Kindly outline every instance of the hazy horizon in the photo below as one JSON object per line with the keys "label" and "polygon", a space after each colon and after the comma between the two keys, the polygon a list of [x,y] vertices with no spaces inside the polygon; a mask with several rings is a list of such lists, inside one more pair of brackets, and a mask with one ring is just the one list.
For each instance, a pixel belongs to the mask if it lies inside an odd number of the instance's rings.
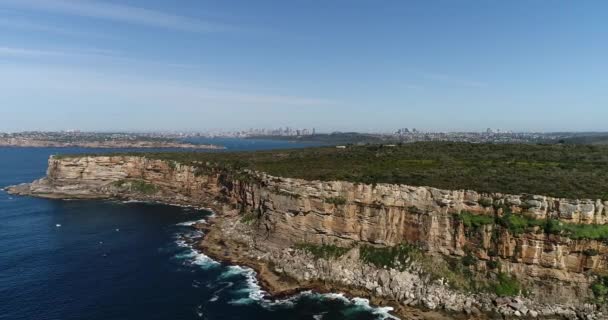
{"label": "hazy horizon", "polygon": [[605,15],[608,5],[605,1],[566,2],[494,1],[327,1],[206,1],[186,0],[178,2],[131,0],[127,1],[1,0],[0,5],[0,87],[0,132],[80,130],[87,131],[203,131],[225,128],[229,130],[278,127],[315,128],[319,131],[389,132],[405,127],[429,131],[482,131],[489,128],[523,132],[603,131],[608,114],[606,90],[608,45],[604,38],[608,31]]}

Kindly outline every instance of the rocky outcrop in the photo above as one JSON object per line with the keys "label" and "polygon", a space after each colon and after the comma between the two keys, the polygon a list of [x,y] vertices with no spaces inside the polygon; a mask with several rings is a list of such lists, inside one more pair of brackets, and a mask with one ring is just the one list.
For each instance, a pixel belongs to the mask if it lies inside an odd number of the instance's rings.
{"label": "rocky outcrop", "polygon": [[501,216],[507,211],[534,219],[551,219],[565,223],[588,224],[608,224],[608,202],[597,200],[574,200],[535,195],[486,194],[468,190],[444,190],[433,188],[386,184],[369,185],[340,181],[309,181],[279,177],[251,171],[234,172],[213,169],[202,164],[196,167],[166,161],[130,156],[84,156],[49,159],[47,177],[32,183],[8,188],[11,193],[60,198],[131,198],[212,207],[218,210],[239,212],[256,222],[246,224],[233,221],[243,231],[233,236],[249,234],[242,242],[250,244],[252,250],[263,247],[268,259],[291,277],[302,280],[317,279],[366,289],[404,304],[421,304],[429,308],[441,307],[452,310],[462,310],[474,300],[479,309],[496,309],[498,304],[492,294],[487,301],[478,296],[448,290],[444,283],[430,280],[408,281],[421,275],[417,272],[379,268],[365,264],[358,259],[356,250],[341,260],[332,262],[291,255],[294,244],[302,243],[325,244],[348,247],[364,244],[375,246],[394,246],[404,243],[416,245],[430,256],[455,258],[472,257],[473,264],[468,267],[481,279],[489,270],[515,275],[530,296],[522,306],[532,311],[528,316],[543,314],[543,308],[558,304],[565,310],[562,314],[575,313],[593,298],[590,288],[595,274],[608,271],[608,246],[603,242],[591,240],[577,240],[545,233],[537,228],[530,232],[517,233],[493,224],[470,228],[458,219],[458,213],[465,211],[475,215]]}

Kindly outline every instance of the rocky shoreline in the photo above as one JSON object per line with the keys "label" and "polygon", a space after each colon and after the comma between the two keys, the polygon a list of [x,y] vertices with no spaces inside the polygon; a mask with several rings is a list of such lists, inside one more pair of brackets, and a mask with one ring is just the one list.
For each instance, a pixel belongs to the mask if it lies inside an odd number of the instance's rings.
{"label": "rocky shoreline", "polygon": [[[604,270],[605,248],[598,242],[564,240],[553,237],[545,238],[537,234],[511,235],[505,232],[497,240],[502,247],[498,257],[488,257],[489,243],[482,242],[471,269],[486,268],[488,261],[501,261],[503,271],[518,275],[533,292],[531,296],[516,294],[504,297],[484,291],[453,290],[451,282],[442,277],[430,277],[426,269],[445,265],[445,257],[460,262],[466,250],[472,232],[464,232],[463,221],[453,221],[451,210],[462,208],[484,212],[489,210],[476,202],[492,197],[517,209],[523,203],[538,203],[538,207],[528,205],[525,210],[536,210],[538,215],[556,215],[564,219],[604,220],[604,204],[585,201],[558,199],[504,195],[482,195],[469,191],[449,191],[417,187],[385,185],[369,186],[340,182],[323,183],[273,177],[258,173],[239,174],[238,179],[225,172],[208,172],[200,175],[191,167],[138,157],[84,157],[67,159],[50,159],[47,177],[32,183],[8,188],[10,193],[51,198],[136,200],[210,208],[218,214],[209,225],[198,226],[206,229],[206,236],[197,244],[197,248],[214,259],[250,267],[257,271],[260,282],[272,295],[283,296],[310,289],[321,292],[337,291],[368,298],[375,305],[393,307],[396,314],[406,319],[556,319],[608,319],[598,306],[586,303],[587,296],[575,296],[573,292],[589,293],[587,285],[591,278],[577,268]],[[408,267],[373,265],[360,258],[363,247],[390,248],[405,241],[419,244],[424,261],[408,261]],[[300,242],[316,246],[334,245],[344,249],[343,255],[332,257],[317,257],[297,246]],[[599,250],[594,257],[582,257],[579,252],[592,245]],[[475,231],[489,239],[493,232],[488,226]],[[345,197],[339,205],[322,199],[337,199],[336,195]],[[488,269],[471,275],[482,278],[490,273]]]}
{"label": "rocky shoreline", "polygon": [[486,315],[480,314],[451,313],[400,305],[397,301],[380,298],[373,295],[368,291],[334,282],[322,281],[311,279],[306,280],[294,278],[284,273],[271,261],[264,258],[269,254],[245,243],[247,235],[235,239],[232,232],[226,235],[226,225],[235,226],[238,222],[238,216],[229,214],[216,216],[205,224],[196,225],[192,227],[204,231],[204,237],[196,244],[195,248],[216,261],[230,264],[251,267],[256,273],[256,277],[262,288],[274,299],[289,297],[302,292],[309,291],[320,293],[331,293],[340,292],[349,297],[357,297],[369,299],[372,305],[380,307],[388,306],[393,309],[392,314],[401,319],[416,320],[444,320],[467,319],[488,319]]}

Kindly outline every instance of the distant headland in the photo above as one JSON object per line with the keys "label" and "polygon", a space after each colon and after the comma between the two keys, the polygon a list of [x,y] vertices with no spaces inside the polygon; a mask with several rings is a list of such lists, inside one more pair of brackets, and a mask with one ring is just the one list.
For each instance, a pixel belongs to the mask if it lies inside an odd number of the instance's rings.
{"label": "distant headland", "polygon": [[173,137],[166,137],[142,134],[128,133],[106,133],[84,132],[23,132],[19,133],[0,133],[0,147],[70,147],[93,148],[143,148],[147,149],[164,148],[195,149],[225,149],[225,147],[211,144],[198,144],[180,140]]}

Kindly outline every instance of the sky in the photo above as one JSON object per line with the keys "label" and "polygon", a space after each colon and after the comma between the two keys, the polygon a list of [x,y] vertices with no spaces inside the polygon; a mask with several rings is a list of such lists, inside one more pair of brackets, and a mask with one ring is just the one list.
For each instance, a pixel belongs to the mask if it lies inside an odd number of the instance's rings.
{"label": "sky", "polygon": [[324,130],[389,132],[405,127],[431,131],[477,131],[492,128],[520,131],[606,131],[608,115],[608,1],[488,0],[471,1],[341,0],[183,0],[177,1],[155,0],[0,0],[0,131],[80,129],[90,131],[126,130],[130,131],[205,130],[294,127]]}

